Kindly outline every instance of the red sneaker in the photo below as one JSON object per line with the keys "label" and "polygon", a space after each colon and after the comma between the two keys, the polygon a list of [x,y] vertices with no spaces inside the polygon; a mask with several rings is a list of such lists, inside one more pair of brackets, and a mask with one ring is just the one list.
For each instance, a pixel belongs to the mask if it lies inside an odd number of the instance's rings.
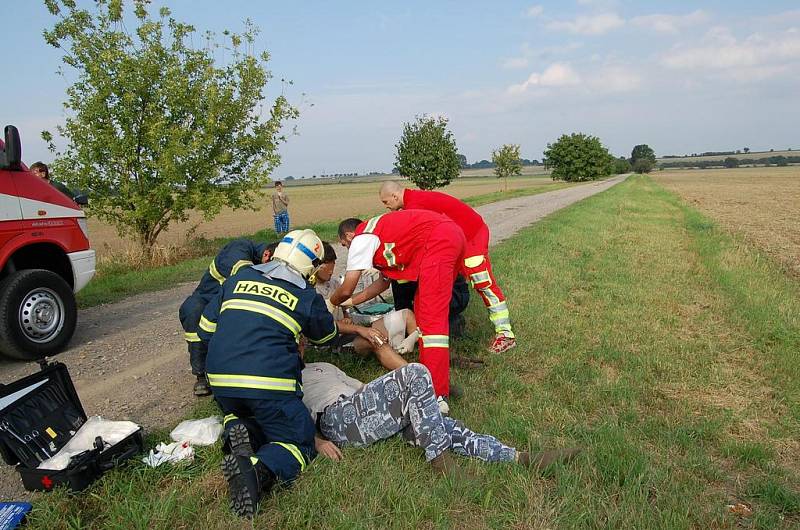
{"label": "red sneaker", "polygon": [[515,338],[509,337],[502,335],[498,335],[491,344],[488,349],[492,353],[498,354],[503,353],[511,349],[516,346],[516,342]]}

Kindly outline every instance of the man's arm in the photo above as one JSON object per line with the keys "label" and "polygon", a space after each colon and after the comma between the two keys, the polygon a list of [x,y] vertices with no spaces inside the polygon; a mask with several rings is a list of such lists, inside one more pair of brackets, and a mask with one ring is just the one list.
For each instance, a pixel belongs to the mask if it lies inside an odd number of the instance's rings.
{"label": "man's arm", "polygon": [[334,305],[340,305],[351,297],[363,272],[362,270],[353,270],[346,272],[342,283],[330,297],[330,302]]}
{"label": "man's arm", "polygon": [[279,199],[282,201],[285,206],[288,206],[289,202],[289,200],[288,196],[285,192],[281,192],[279,195]]}
{"label": "man's arm", "polygon": [[358,305],[362,303],[373,299],[390,287],[390,281],[383,277],[380,277],[366,288],[351,297],[353,305]]}

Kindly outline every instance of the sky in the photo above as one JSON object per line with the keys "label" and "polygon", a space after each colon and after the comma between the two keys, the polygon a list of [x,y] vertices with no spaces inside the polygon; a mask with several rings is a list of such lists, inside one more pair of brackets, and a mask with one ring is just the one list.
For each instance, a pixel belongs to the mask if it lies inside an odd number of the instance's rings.
{"label": "sky", "polygon": [[[506,143],[520,144],[523,158],[540,159],[546,146],[564,133],[581,132],[598,136],[614,155],[629,155],[634,144],[647,143],[660,155],[750,148],[754,150],[800,148],[800,5],[795,1],[746,2],[741,0],[683,1],[574,0],[543,2],[449,0],[252,2],[241,0],[160,0],[154,6],[168,5],[174,17],[195,26],[199,33],[241,30],[249,17],[261,30],[256,49],[270,51],[273,82],[266,90],[270,98],[283,91],[300,110],[295,133],[281,148],[282,162],[274,177],[391,170],[403,124],[423,114],[447,117],[460,152],[471,162],[490,158],[492,150]],[[45,43],[41,32],[55,22],[40,0],[4,2],[2,24],[4,73],[0,88],[0,122],[20,128],[25,162],[53,159],[39,133],[63,121],[65,91],[74,74],[58,75],[62,54]],[[290,87],[281,86],[280,78],[293,80]]]}

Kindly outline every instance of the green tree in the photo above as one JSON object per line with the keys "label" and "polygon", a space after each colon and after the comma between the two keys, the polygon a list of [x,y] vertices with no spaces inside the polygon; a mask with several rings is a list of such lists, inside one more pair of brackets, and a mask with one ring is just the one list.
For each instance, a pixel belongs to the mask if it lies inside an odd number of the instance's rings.
{"label": "green tree", "polygon": [[562,135],[554,144],[548,144],[544,153],[545,159],[545,167],[552,170],[551,176],[553,180],[576,181],[590,181],[609,176],[612,170],[613,158],[597,137],[592,136],[581,133],[575,133],[568,135]]}
{"label": "green tree", "polygon": [[495,165],[495,173],[498,178],[504,178],[504,191],[508,190],[507,181],[508,176],[517,176],[521,175],[522,169],[522,162],[520,158],[520,145],[512,144],[506,144],[492,152],[492,161]]}
{"label": "green tree", "polygon": [[615,159],[613,165],[613,174],[623,174],[628,173],[632,171],[632,167],[630,161],[622,156]]}
{"label": "green tree", "polygon": [[459,164],[459,165],[461,169],[465,169],[468,165],[468,161],[466,156],[462,154],[458,154]]}
{"label": "green tree", "polygon": [[447,128],[447,119],[440,117],[420,116],[412,123],[405,123],[400,141],[396,146],[396,158],[395,167],[399,174],[407,177],[421,189],[432,189],[445,186],[458,176],[460,167],[456,144],[452,134]]}
{"label": "green tree", "polygon": [[646,144],[641,144],[634,147],[631,154],[631,163],[633,170],[637,173],[649,173],[656,166],[656,159],[654,151]]}
{"label": "green tree", "polygon": [[[174,20],[167,8],[161,8],[156,18],[147,13],[147,0],[134,0],[132,17],[125,16],[122,0],[95,0],[92,10],[79,8],[73,0],[45,0],[46,6],[57,22],[43,34],[50,45],[64,50],[63,63],[75,73],[75,82],[68,87],[64,107],[69,111],[64,125],[56,129],[68,142],[64,153],[57,153],[54,170],[74,188],[90,190],[91,202],[86,212],[114,225],[121,235],[132,236],[150,253],[159,235],[173,222],[185,221],[192,210],[201,212],[208,221],[224,207],[256,209],[260,201],[259,189],[269,181],[269,174],[279,163],[278,147],[285,139],[281,132],[282,125],[299,114],[283,95],[265,102],[264,89],[272,74],[266,69],[269,53],[253,54],[258,29],[248,22],[240,35],[225,31],[226,45],[213,45],[213,34],[197,37],[193,26]],[[43,131],[43,137],[55,152],[52,133]],[[197,50],[191,46],[193,40],[205,43]],[[215,53],[228,58],[222,62],[215,60]]]}
{"label": "green tree", "polygon": [[738,159],[733,157],[728,157],[724,159],[724,167],[729,168],[735,168],[739,167],[739,163],[740,164]]}

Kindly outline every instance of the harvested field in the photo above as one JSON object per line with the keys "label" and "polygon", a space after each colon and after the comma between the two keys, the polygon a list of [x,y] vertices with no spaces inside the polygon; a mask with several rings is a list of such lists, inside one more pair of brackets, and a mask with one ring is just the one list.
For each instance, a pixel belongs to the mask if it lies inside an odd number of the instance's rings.
{"label": "harvested field", "polygon": [[721,161],[729,157],[733,157],[743,161],[760,159],[775,156],[798,156],[800,151],[789,149],[790,150],[761,151],[755,152],[718,155],[679,157],[659,158],[656,160],[660,163],[679,162]]}
{"label": "harvested field", "polygon": [[664,171],[654,175],[656,182],[677,193],[691,204],[721,223],[725,227],[744,236],[747,240],[779,260],[793,276],[800,277],[800,167],[784,167],[780,168],[749,168],[718,170],[680,171]]}
{"label": "harvested field", "polygon": [[[379,211],[382,207],[377,197],[379,182],[326,184],[286,187],[290,200],[290,213],[292,226],[339,219]],[[265,227],[271,228],[273,223],[268,189],[264,197],[262,210],[255,211],[226,209],[211,222],[203,222],[200,215],[193,215],[188,222],[174,225],[158,239],[161,245],[181,245],[185,243],[193,227],[197,226],[193,236],[224,237],[254,232]],[[89,219],[90,241],[101,259],[112,254],[117,254],[133,246],[130,242],[119,237],[112,226],[95,219]],[[497,192],[502,184],[495,177],[459,179],[443,190],[459,198],[463,198]],[[510,191],[515,189],[554,186],[554,182],[542,175],[537,177],[523,177],[509,179],[508,187]]]}

